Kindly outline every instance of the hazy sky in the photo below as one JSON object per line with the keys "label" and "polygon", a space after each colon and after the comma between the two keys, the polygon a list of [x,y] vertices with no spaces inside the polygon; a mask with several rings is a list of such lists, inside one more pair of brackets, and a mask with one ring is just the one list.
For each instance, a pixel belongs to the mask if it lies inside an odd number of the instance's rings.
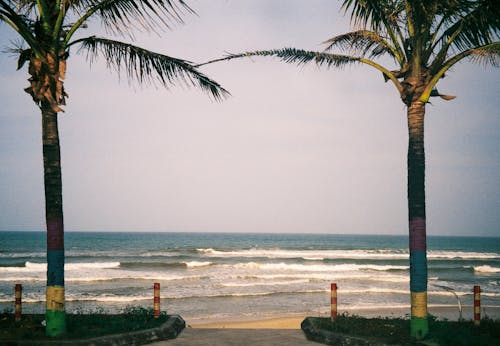
{"label": "hazy sky", "polygon": [[[203,67],[202,71],[219,82],[233,94],[220,104],[200,91],[183,87],[163,88],[130,86],[99,62],[91,66],[73,50],[68,65],[66,88],[69,95],[66,113],[60,116],[65,230],[133,231],[307,232],[407,234],[406,166],[407,134],[405,108],[392,85],[384,82],[381,74],[367,67],[355,65],[340,71],[288,65],[271,58],[242,59]],[[436,98],[427,108],[426,127],[428,235],[500,235],[500,75],[497,69],[462,62],[438,86],[441,93],[457,95],[457,99],[448,102]],[[350,29],[348,19],[339,13],[339,2],[324,0],[189,0],[199,16],[185,16],[185,23],[162,35],[138,35],[136,44],[172,56],[200,62],[230,53],[290,46],[321,51],[321,42]],[[23,89],[27,86],[27,70],[16,71],[16,59],[3,53],[0,62],[0,230],[44,230],[44,208],[40,113]],[[4,23],[0,28],[0,44],[3,50],[15,36]]]}

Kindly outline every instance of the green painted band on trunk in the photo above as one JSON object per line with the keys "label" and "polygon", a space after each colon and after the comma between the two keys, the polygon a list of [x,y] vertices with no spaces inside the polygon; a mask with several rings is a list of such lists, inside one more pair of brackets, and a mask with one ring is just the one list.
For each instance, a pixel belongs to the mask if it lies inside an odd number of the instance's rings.
{"label": "green painted band on trunk", "polygon": [[46,319],[46,335],[51,337],[60,335],[66,333],[66,320],[64,311],[59,311],[47,310],[45,315]]}
{"label": "green painted band on trunk", "polygon": [[425,317],[426,318],[414,317],[412,315],[410,323],[410,335],[418,340],[420,340],[426,337],[429,331],[428,323],[428,319]]}

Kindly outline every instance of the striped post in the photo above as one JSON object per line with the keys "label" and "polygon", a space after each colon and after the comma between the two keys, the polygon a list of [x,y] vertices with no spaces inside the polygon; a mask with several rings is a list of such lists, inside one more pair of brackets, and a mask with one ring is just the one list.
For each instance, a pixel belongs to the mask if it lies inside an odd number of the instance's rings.
{"label": "striped post", "polygon": [[427,269],[426,246],[426,222],[424,218],[415,218],[409,222],[410,236],[410,280],[411,302],[411,313],[410,332],[411,336],[419,340],[424,338],[428,333],[428,321],[427,298]]}
{"label": "striped post", "polygon": [[160,283],[154,283],[154,318],[158,318],[160,313]]}
{"label": "striped post", "polygon": [[480,286],[476,286],[478,285],[474,286],[474,325],[479,326],[480,324]]}
{"label": "striped post", "polygon": [[337,287],[336,283],[332,283],[331,286],[331,317],[332,321],[336,319],[337,317]]}
{"label": "striped post", "polygon": [[20,284],[16,284],[15,287],[15,321],[18,322],[21,320],[22,312],[22,300],[21,302],[22,294],[22,285]]}
{"label": "striped post", "polygon": [[47,220],[47,275],[46,298],[46,335],[51,337],[60,335],[66,333],[65,303],[64,270],[65,261],[64,248],[64,229],[62,218],[58,220]]}

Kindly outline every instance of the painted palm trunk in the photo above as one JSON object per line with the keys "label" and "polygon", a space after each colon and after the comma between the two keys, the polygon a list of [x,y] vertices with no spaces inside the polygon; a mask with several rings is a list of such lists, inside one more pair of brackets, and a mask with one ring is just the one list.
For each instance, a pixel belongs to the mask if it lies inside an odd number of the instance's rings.
{"label": "painted palm trunk", "polygon": [[44,174],[46,213],[47,241],[47,276],[46,299],[46,334],[50,336],[54,336],[62,334],[66,332],[65,311],[64,286],[64,234],[62,200],[62,190],[59,137],[58,133],[57,112],[53,111],[49,105],[42,104],[43,146]]}
{"label": "painted palm trunk", "polygon": [[409,131],[408,162],[408,195],[410,271],[411,311],[411,324],[410,331],[412,336],[418,339],[425,337],[428,333],[427,290],[427,270],[426,247],[425,179],[424,123],[425,109],[425,103],[418,101],[412,103],[408,108],[408,127]]}

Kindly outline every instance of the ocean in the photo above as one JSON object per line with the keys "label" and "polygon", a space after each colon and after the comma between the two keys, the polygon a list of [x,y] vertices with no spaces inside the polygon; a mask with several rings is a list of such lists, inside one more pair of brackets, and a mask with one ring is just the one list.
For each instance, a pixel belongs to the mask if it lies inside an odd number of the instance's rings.
{"label": "ocean", "polygon": [[[115,314],[127,306],[153,307],[153,282],[161,283],[161,308],[169,313],[179,314],[189,321],[245,319],[255,319],[299,315],[328,315],[330,308],[330,283],[337,283],[339,310],[354,313],[368,309],[409,309],[409,287],[408,236],[380,235],[276,234],[202,233],[143,233],[65,232],[66,263],[65,268],[66,310],[70,312],[102,311]],[[500,307],[500,238],[458,237],[438,237],[428,236],[428,300],[430,307],[447,307],[457,310],[458,303],[453,290],[466,310],[473,306],[473,285],[480,285],[483,311],[495,319]],[[46,240],[44,232],[0,232],[0,311],[14,310],[14,284],[23,284],[23,311],[27,313],[44,313],[46,270]]]}

